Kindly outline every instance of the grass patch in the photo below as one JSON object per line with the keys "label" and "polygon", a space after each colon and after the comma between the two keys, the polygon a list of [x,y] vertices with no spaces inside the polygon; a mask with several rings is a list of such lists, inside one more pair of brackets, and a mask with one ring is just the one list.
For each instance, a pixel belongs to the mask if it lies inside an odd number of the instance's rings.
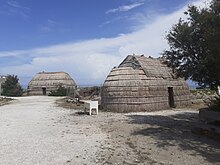
{"label": "grass patch", "polygon": [[192,89],[191,88],[190,93],[194,95],[200,94],[213,95],[217,92],[214,90],[208,89],[210,88],[206,88],[204,89]]}

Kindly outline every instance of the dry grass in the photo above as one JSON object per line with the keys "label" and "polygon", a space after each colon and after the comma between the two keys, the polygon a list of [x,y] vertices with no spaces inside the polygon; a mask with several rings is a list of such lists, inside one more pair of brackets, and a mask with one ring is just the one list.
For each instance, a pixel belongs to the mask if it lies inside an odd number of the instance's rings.
{"label": "dry grass", "polygon": [[76,103],[68,102],[66,101],[70,98],[63,98],[56,100],[56,104],[59,108],[60,107],[68,109],[82,110],[84,108],[83,103],[80,102]]}

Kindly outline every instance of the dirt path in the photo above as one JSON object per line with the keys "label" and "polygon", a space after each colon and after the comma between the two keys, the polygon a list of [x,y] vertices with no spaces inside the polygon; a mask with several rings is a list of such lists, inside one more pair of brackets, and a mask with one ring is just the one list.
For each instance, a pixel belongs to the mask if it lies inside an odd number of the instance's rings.
{"label": "dirt path", "polygon": [[132,164],[149,165],[153,164],[176,165],[197,165],[204,164],[202,165],[220,164],[220,141],[211,139],[196,133],[196,126],[202,124],[198,119],[198,111],[188,109],[171,110],[146,113],[134,113],[124,114],[101,112],[97,115],[91,116],[84,114],[80,110],[64,109],[55,105],[56,98],[50,97],[23,97],[14,103],[0,107],[0,164],[5,165],[24,165],[22,164],[59,165],[104,164]]}
{"label": "dirt path", "polygon": [[113,164],[127,164],[132,165],[136,164],[151,165],[198,165],[202,164],[203,165],[220,164],[220,139],[214,140],[207,137],[196,132],[196,127],[202,124],[198,119],[198,111],[181,109],[182,110],[174,110],[145,113],[133,113],[121,115],[119,114],[109,114],[105,123],[102,124],[101,128],[109,134],[109,138],[102,143],[100,152],[97,154],[101,165],[102,163]]}
{"label": "dirt path", "polygon": [[[192,109],[175,109],[173,110],[168,110],[155,112],[131,113],[126,114],[102,112],[97,116],[85,118],[83,114],[76,117],[79,120],[79,124],[86,123],[90,125],[92,124],[98,128],[99,128],[107,135],[96,154],[96,160],[97,164],[126,164],[135,165],[133,164],[149,165],[153,164],[168,165],[172,164],[175,165],[197,165],[204,164],[202,165],[220,164],[220,159],[219,155],[220,151],[220,139],[216,139],[214,140],[206,136],[206,132],[201,132],[196,129],[205,123],[199,121],[198,114],[198,110]],[[63,101],[64,104],[58,104],[66,107],[71,106]],[[77,120],[73,116],[77,115],[73,115],[71,120]]]}
{"label": "dirt path", "polygon": [[71,112],[67,110],[63,111],[58,108],[53,104],[56,98],[50,97],[23,97],[25,98],[20,98],[14,103],[0,107],[0,165],[24,165],[37,164],[48,165],[79,164],[95,164],[95,154],[101,142],[105,136],[100,130],[99,128],[86,124],[78,124],[77,119],[76,121],[70,116]]}

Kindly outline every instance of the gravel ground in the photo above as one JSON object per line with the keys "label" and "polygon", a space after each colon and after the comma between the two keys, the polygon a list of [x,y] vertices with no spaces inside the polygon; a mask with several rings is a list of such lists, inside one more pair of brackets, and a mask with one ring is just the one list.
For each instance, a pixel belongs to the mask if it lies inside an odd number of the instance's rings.
{"label": "gravel ground", "polygon": [[69,164],[73,165],[90,164],[151,164],[195,165],[206,164],[220,164],[220,141],[217,139],[212,139],[197,131],[196,127],[204,123],[198,120],[198,111],[189,109],[179,109],[146,113],[137,113],[121,114],[117,113],[101,112],[97,115],[90,116],[85,114],[80,110],[66,109],[57,106],[55,103],[56,98],[52,97],[24,97],[11,104],[0,107],[0,164],[5,165],[41,164],[46,165],[50,164],[57,165]]}
{"label": "gravel ground", "polygon": [[21,98],[17,98],[18,100],[12,104],[7,105],[0,107],[0,165],[28,165],[33,164],[52,165],[75,164],[95,164],[95,154],[100,145],[100,142],[107,136],[97,127],[82,123],[79,125],[75,116],[76,120],[71,120],[70,115],[73,112],[67,111],[63,111],[56,107],[54,104],[56,98],[52,97],[25,97]]}

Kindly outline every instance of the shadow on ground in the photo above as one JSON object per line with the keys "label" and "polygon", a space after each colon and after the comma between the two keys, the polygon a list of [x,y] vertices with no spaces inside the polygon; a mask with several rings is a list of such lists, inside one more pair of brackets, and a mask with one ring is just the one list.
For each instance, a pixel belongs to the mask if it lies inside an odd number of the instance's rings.
{"label": "shadow on ground", "polygon": [[204,157],[208,162],[215,163],[220,162],[220,142],[219,138],[211,139],[209,137],[205,136],[206,132],[203,133],[201,132],[198,133],[197,128],[203,124],[198,118],[198,114],[191,112],[186,112],[184,113],[166,116],[160,115],[128,115],[131,119],[130,124],[141,124],[146,125],[145,129],[138,130],[133,132],[132,135],[138,135],[147,136],[151,137],[155,139],[157,143],[156,142],[157,147],[162,147],[160,148],[166,149],[171,146],[178,146],[180,150],[190,150],[193,156],[200,155]]}

